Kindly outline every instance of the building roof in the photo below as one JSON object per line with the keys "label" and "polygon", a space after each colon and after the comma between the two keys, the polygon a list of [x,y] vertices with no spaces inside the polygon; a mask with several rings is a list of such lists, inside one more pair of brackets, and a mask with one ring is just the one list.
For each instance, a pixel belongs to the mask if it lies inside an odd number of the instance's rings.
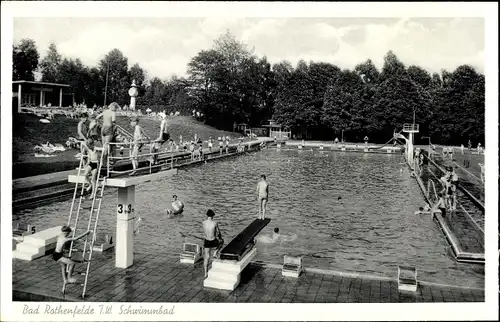
{"label": "building roof", "polygon": [[16,84],[24,84],[43,85],[52,86],[63,87],[70,87],[70,85],[66,84],[53,83],[45,82],[35,81],[17,80],[19,81],[14,81],[11,83]]}
{"label": "building roof", "polygon": [[271,124],[273,125],[265,124],[267,125],[262,125],[262,127],[278,128],[283,127],[279,124]]}

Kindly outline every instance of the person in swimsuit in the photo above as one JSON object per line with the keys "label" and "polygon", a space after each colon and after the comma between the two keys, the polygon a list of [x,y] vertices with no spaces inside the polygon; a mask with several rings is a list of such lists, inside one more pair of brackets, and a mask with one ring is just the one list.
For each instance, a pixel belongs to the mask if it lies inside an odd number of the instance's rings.
{"label": "person in swimsuit", "polygon": [[[89,138],[84,146],[83,145],[85,152],[88,156],[88,160],[85,168],[84,177],[88,185],[85,190],[88,192],[92,189],[92,194],[88,198],[92,200],[96,191],[97,183],[97,179],[98,169],[100,165],[99,162],[99,153],[94,141],[92,138]],[[88,180],[89,174],[91,177],[91,181]]]}
{"label": "person in swimsuit", "polygon": [[257,200],[259,204],[259,214],[258,218],[261,219],[265,219],[265,215],[267,206],[268,198],[268,184],[266,180],[266,176],[265,175],[261,175],[261,180],[258,182],[257,187]]}
{"label": "person in swimsuit", "polygon": [[78,136],[79,140],[86,141],[88,137],[87,135],[88,131],[87,126],[88,117],[87,113],[82,113],[80,117],[82,117],[81,118],[77,126],[77,128]]}
{"label": "person in swimsuit", "polygon": [[435,209],[439,209],[441,211],[442,217],[445,217],[446,215],[446,203],[443,195],[440,191],[440,193],[438,193],[438,198],[439,198],[437,203],[436,204],[433,208]]}
{"label": "person in swimsuit", "polygon": [[459,177],[454,173],[452,166],[447,166],[445,175],[440,179],[443,184],[444,188],[441,192],[445,197],[446,202],[449,206],[450,209],[455,210],[456,208],[456,187],[458,184]]}
{"label": "person in swimsuit", "polygon": [[210,136],[208,142],[208,144],[209,154],[212,150],[213,144],[213,140],[212,136]]}
{"label": "person in swimsuit", "polygon": [[167,214],[171,216],[172,215],[179,215],[183,213],[184,205],[180,200],[179,202],[177,195],[173,195],[173,199],[171,205],[172,205],[172,209],[167,209]]}
{"label": "person in swimsuit", "polygon": [[[63,226],[61,229],[61,234],[57,237],[56,247],[52,255],[53,260],[61,264],[62,273],[64,284],[71,283],[76,283],[76,279],[72,277],[75,261],[63,255],[64,247],[68,242],[75,241],[84,237],[90,233],[89,229],[81,235],[74,238],[70,238],[71,228],[67,226]],[[68,272],[66,276],[66,269],[68,265]]]}
{"label": "person in swimsuit", "polygon": [[205,279],[208,275],[208,265],[212,255],[211,251],[215,249],[214,258],[217,258],[218,254],[224,243],[220,229],[218,224],[213,218],[215,214],[213,210],[209,209],[206,214],[207,220],[203,221],[204,241],[204,253],[205,251],[204,260],[204,267]]}
{"label": "person in swimsuit", "polygon": [[162,120],[160,126],[160,132],[158,137],[154,145],[153,152],[154,153],[153,160],[153,164],[156,164],[158,159],[158,155],[156,154],[162,145],[169,140],[170,136],[168,132],[168,128],[167,117],[165,113],[161,112],[158,114],[161,116]]}
{"label": "person in swimsuit", "polygon": [[90,122],[88,132],[88,138],[92,138],[94,141],[95,143],[99,138],[99,136],[98,123],[95,115],[91,115],[90,118]]}
{"label": "person in swimsuit", "polygon": [[218,137],[219,149],[221,155],[222,155],[223,147],[223,139],[220,137]]}
{"label": "person in swimsuit", "polygon": [[225,150],[226,154],[228,154],[229,144],[229,136],[226,136],[225,141]]}
{"label": "person in swimsuit", "polygon": [[[107,156],[108,146],[109,145],[110,156],[114,156],[114,146],[108,143],[114,142],[116,129],[116,111],[119,106],[117,102],[112,102],[107,109],[97,116],[96,119],[102,118],[103,119],[101,131],[102,141],[102,145],[104,149],[105,160]],[[109,163],[115,163],[112,159]]]}
{"label": "person in swimsuit", "polygon": [[293,241],[297,238],[296,234],[289,236],[284,235],[280,234],[280,231],[278,227],[274,228],[273,233],[271,236],[265,235],[259,235],[256,239],[258,242],[266,244],[272,244],[278,242],[282,243],[283,242]]}
{"label": "person in swimsuit", "polygon": [[140,119],[136,116],[131,119],[131,125],[134,129],[133,140],[133,145],[131,153],[131,158],[132,162],[133,170],[129,175],[131,176],[135,174],[137,170],[138,166],[138,156],[144,144],[143,142],[144,138],[149,139],[149,138],[146,134],[142,128],[138,123]]}

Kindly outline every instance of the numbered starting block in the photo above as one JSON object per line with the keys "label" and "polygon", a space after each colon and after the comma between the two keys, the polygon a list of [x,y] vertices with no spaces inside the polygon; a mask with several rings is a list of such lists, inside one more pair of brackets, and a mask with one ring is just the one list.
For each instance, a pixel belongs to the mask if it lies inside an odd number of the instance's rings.
{"label": "numbered starting block", "polygon": [[346,147],[344,145],[341,147],[341,151],[346,151]]}
{"label": "numbered starting block", "polygon": [[281,149],[281,143],[278,143],[277,145],[277,149]]}
{"label": "numbered starting block", "polygon": [[284,276],[298,278],[302,271],[302,259],[301,257],[297,257],[286,255],[284,257],[284,263],[282,267],[282,275]]}
{"label": "numbered starting block", "polygon": [[368,148],[364,148],[364,151],[365,153],[369,151]]}
{"label": "numbered starting block", "polygon": [[320,145],[319,150],[323,150],[324,149],[323,145]]}
{"label": "numbered starting block", "polygon": [[299,145],[298,148],[300,150],[303,148],[302,145]]}
{"label": "numbered starting block", "polygon": [[109,249],[114,248],[115,245],[114,245],[112,236],[111,236],[107,234],[97,234],[94,243],[93,247],[93,251],[99,252],[103,252]]}
{"label": "numbered starting block", "polygon": [[417,274],[417,270],[413,267],[398,266],[398,289],[399,291],[408,292],[416,292],[418,287]]}
{"label": "numbered starting block", "polygon": [[181,254],[180,255],[180,261],[181,263],[194,264],[203,258],[202,253],[202,249],[199,244],[188,243],[184,243],[183,246],[183,250]]}

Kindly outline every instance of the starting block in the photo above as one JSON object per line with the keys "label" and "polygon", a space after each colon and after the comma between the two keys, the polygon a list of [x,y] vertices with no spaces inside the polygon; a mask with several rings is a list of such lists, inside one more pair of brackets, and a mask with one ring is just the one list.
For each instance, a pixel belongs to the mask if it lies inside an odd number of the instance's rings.
{"label": "starting block", "polygon": [[281,143],[278,143],[277,145],[277,149],[280,149],[281,147]]}
{"label": "starting block", "polygon": [[341,151],[346,151],[346,147],[344,146],[342,146],[341,149]]}
{"label": "starting block", "polygon": [[416,292],[417,290],[418,285],[417,276],[417,271],[414,267],[410,267],[398,266],[398,290],[401,291],[412,292]]}
{"label": "starting block", "polygon": [[109,249],[114,248],[113,240],[112,236],[111,236],[107,234],[98,234],[94,243],[93,247],[93,251],[102,252],[103,252]]}
{"label": "starting block", "polygon": [[302,145],[300,145],[299,144],[298,149],[302,149]]}
{"label": "starting block", "polygon": [[323,150],[324,149],[323,145],[320,145],[319,150]]}
{"label": "starting block", "polygon": [[202,251],[200,245],[191,243],[184,243],[183,246],[183,250],[181,254],[180,255],[180,261],[181,263],[194,264],[198,261],[203,258],[202,253]]}
{"label": "starting block", "polygon": [[364,151],[365,153],[369,151],[368,148],[364,148]]}
{"label": "starting block", "polygon": [[36,227],[31,225],[29,225],[21,226],[18,222],[16,226],[13,230],[13,239],[19,242],[23,241],[24,237],[35,233],[36,231]]}
{"label": "starting block", "polygon": [[282,275],[284,276],[298,278],[302,271],[302,257],[297,257],[285,255],[284,258],[284,263],[282,267]]}
{"label": "starting block", "polygon": [[267,218],[265,219],[256,219],[239,234],[226,246],[221,250],[219,259],[214,259],[211,268],[208,273],[208,277],[204,281],[204,287],[233,291],[239,285],[241,273],[245,268],[257,254],[257,248],[255,248],[255,238],[259,233],[271,220]]}

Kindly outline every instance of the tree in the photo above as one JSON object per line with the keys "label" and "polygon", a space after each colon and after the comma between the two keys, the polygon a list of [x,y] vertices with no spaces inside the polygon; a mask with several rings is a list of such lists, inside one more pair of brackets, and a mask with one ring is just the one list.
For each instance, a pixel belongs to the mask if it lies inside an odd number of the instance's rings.
{"label": "tree", "polygon": [[127,104],[129,100],[128,91],[130,87],[128,69],[128,60],[119,49],[112,49],[99,63],[99,69],[103,79],[106,80],[106,74],[108,77],[108,81],[106,97],[106,104],[115,101],[119,103],[120,105]]}
{"label": "tree", "polygon": [[58,53],[56,45],[53,43],[51,43],[48,50],[47,54],[41,61],[40,66],[40,70],[42,74],[42,81],[55,83],[60,82],[59,77],[59,71],[62,60],[62,56]]}
{"label": "tree", "polygon": [[137,63],[132,66],[128,72],[129,83],[131,84],[133,80],[135,80],[137,86],[142,87],[145,85],[146,77],[146,72],[142,69],[138,63]]}
{"label": "tree", "polygon": [[19,45],[13,47],[13,80],[23,80],[34,81],[34,73],[38,66],[39,54],[36,47],[35,41],[30,39],[22,39]]}

